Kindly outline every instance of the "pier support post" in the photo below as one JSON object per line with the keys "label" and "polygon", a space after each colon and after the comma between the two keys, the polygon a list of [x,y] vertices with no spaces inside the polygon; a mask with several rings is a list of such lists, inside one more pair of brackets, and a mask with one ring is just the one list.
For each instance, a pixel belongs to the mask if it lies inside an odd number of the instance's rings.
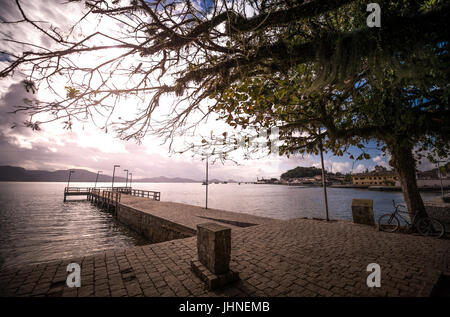
{"label": "pier support post", "polygon": [[238,280],[239,276],[238,272],[231,271],[229,266],[231,257],[231,229],[227,227],[214,223],[206,223],[197,225],[197,242],[198,260],[191,261],[191,269],[198,277],[206,283],[208,289],[213,290],[227,285]]}

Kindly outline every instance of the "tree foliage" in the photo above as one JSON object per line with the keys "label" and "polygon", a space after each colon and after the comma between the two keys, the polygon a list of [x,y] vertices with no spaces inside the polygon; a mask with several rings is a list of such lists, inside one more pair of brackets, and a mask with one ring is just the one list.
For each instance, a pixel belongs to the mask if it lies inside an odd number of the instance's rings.
{"label": "tree foliage", "polygon": [[[447,1],[429,0],[378,1],[382,9],[382,28],[369,28],[366,24],[366,2],[361,0],[251,0],[209,1],[153,0],[113,1],[95,0],[77,1],[86,5],[83,17],[65,33],[29,18],[26,7],[15,0],[23,19],[3,22],[7,24],[26,23],[34,27],[53,43],[48,47],[11,38],[7,42],[18,44],[20,49],[5,51],[11,61],[0,73],[3,78],[18,70],[25,75],[28,89],[48,88],[56,98],[50,101],[37,100],[16,109],[32,115],[27,125],[36,128],[40,125],[32,118],[39,113],[51,113],[51,120],[63,119],[69,128],[72,120],[92,118],[96,112],[105,115],[105,130],[118,107],[127,106],[123,99],[132,96],[142,98],[138,114],[122,121],[116,128],[120,137],[141,139],[149,132],[169,139],[190,129],[212,114],[217,114],[231,126],[243,131],[250,127],[265,129],[278,125],[282,142],[279,154],[300,153],[317,153],[321,146],[337,155],[344,155],[349,146],[358,146],[362,151],[358,159],[369,158],[363,147],[366,141],[376,139],[392,155],[392,164],[400,174],[409,208],[424,209],[415,182],[415,160],[410,151],[416,147],[436,156],[446,156],[449,150],[449,72],[450,6]],[[90,33],[81,32],[83,24],[91,18],[114,26],[109,33],[95,30]],[[152,120],[155,110],[166,107],[167,119],[160,121]],[[218,140],[231,150],[236,147],[229,136],[223,134]],[[65,81],[62,91],[56,87],[62,77]],[[167,104],[166,95],[174,100],[172,107]],[[205,139],[200,146],[207,146],[211,143]],[[197,114],[195,122],[189,121],[193,114]]]}
{"label": "tree foliage", "polygon": [[281,175],[282,180],[283,179],[296,178],[309,177],[313,177],[319,175],[321,175],[321,169],[313,167],[303,167],[299,166],[286,172]]}
{"label": "tree foliage", "polygon": [[[55,100],[41,100],[18,108],[33,116],[43,112],[52,114],[52,119],[63,119],[68,122],[74,119],[89,119],[99,112],[105,116],[105,130],[113,112],[126,103],[125,99],[131,95],[141,98],[140,110],[133,118],[122,121],[117,130],[121,137],[140,139],[150,132],[170,138],[179,129],[189,127],[189,115],[197,111],[202,119],[216,111],[220,99],[212,98],[208,108],[201,104],[205,99],[222,95],[234,84],[266,74],[285,74],[295,67],[311,68],[308,64],[315,63],[314,85],[309,89],[332,85],[353,85],[362,68],[378,65],[379,58],[391,60],[392,52],[410,51],[419,45],[448,39],[448,5],[438,6],[429,1],[380,1],[383,11],[383,27],[378,30],[365,27],[366,2],[355,0],[333,0],[295,1],[275,0],[231,1],[193,1],[161,0],[105,1],[101,0],[77,1],[85,5],[84,14],[80,21],[65,32],[29,18],[26,5],[15,0],[23,19],[3,23],[28,23],[38,30],[52,43],[47,48],[15,38],[7,39],[9,43],[16,42],[18,49],[5,52],[12,62],[0,72],[1,77],[10,75],[15,71],[21,71],[34,86],[49,88],[54,94]],[[152,122],[152,115],[159,106],[170,108],[166,103],[161,104],[161,98],[166,95],[177,101],[168,111],[168,118],[162,122]],[[114,26],[106,33],[100,29],[87,33],[82,26],[91,19]],[[58,90],[59,80],[65,80],[65,92]],[[421,11],[425,4],[434,10]]]}

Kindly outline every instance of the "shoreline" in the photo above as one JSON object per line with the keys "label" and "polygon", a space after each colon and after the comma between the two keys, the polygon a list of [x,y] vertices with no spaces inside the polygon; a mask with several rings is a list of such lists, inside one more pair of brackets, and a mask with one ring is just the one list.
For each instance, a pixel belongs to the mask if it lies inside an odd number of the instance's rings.
{"label": "shoreline", "polygon": [[[385,186],[357,185],[349,184],[347,185],[327,185],[327,188],[338,188],[363,189],[375,191],[402,191],[401,187],[397,186]],[[253,183],[259,185],[277,185],[295,187],[309,187],[307,188],[316,187],[323,187],[322,184],[271,184],[269,183],[265,184],[261,184]],[[441,187],[418,187],[419,191],[436,192],[441,191]],[[450,186],[444,186],[443,191],[450,190]]]}
{"label": "shoreline", "polygon": [[[383,186],[369,185],[337,184],[327,185],[327,188],[340,188],[361,189],[365,189],[375,191],[402,191],[401,187],[397,186]],[[308,187],[306,188],[322,187],[322,184],[291,184],[269,183],[243,182],[228,182],[227,184],[221,183],[217,184],[215,183],[211,183],[208,185],[225,185],[229,184],[250,185],[277,185],[293,187]],[[33,181],[11,180],[6,181],[4,180],[0,180],[0,183],[66,183],[66,181]],[[201,181],[197,181],[193,182],[132,182],[135,184],[201,184],[203,185]],[[435,187],[428,186],[424,187],[418,187],[419,191],[428,192],[437,192],[441,191],[441,187]],[[91,181],[73,181],[72,184],[81,183],[96,183]],[[442,190],[446,191],[450,190],[450,186],[443,186]],[[123,183],[122,181],[117,183]]]}

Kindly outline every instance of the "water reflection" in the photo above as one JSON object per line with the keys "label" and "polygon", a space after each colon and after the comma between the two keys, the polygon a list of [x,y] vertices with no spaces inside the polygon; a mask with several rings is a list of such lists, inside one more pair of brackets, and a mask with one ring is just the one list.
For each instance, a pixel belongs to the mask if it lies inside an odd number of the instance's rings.
{"label": "water reflection", "polygon": [[72,201],[64,203],[62,194],[61,183],[0,183],[0,259],[2,266],[6,267],[40,263],[70,257],[82,256],[101,251],[144,244],[149,243],[139,235],[117,222],[110,213],[103,212],[86,201]]}

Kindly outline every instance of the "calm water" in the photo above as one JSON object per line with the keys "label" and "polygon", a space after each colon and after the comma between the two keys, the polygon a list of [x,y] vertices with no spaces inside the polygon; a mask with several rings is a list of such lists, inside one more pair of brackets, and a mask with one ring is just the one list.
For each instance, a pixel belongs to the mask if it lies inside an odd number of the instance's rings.
{"label": "calm water", "polygon": [[[63,190],[66,183],[36,183],[0,182],[0,266],[5,267],[38,263],[65,258],[82,256],[105,250],[145,244],[149,242],[117,222],[111,214],[101,211],[86,201],[63,202]],[[281,219],[288,219],[300,217],[324,217],[323,189],[318,187],[292,187],[275,185],[235,184],[211,184],[209,188],[209,207]],[[381,213],[392,209],[392,200],[403,202],[402,194],[398,192],[379,192],[367,190],[328,188],[328,196],[331,219],[351,219],[351,198],[366,198],[373,199],[376,219]],[[204,206],[205,187],[200,184],[136,183],[132,188],[160,191],[162,201],[172,201]],[[422,193],[423,199],[429,199],[439,195],[439,193]],[[74,183],[70,186],[93,186],[88,183]],[[104,183],[97,186],[110,186],[110,183]],[[117,186],[125,186],[119,182]]]}

